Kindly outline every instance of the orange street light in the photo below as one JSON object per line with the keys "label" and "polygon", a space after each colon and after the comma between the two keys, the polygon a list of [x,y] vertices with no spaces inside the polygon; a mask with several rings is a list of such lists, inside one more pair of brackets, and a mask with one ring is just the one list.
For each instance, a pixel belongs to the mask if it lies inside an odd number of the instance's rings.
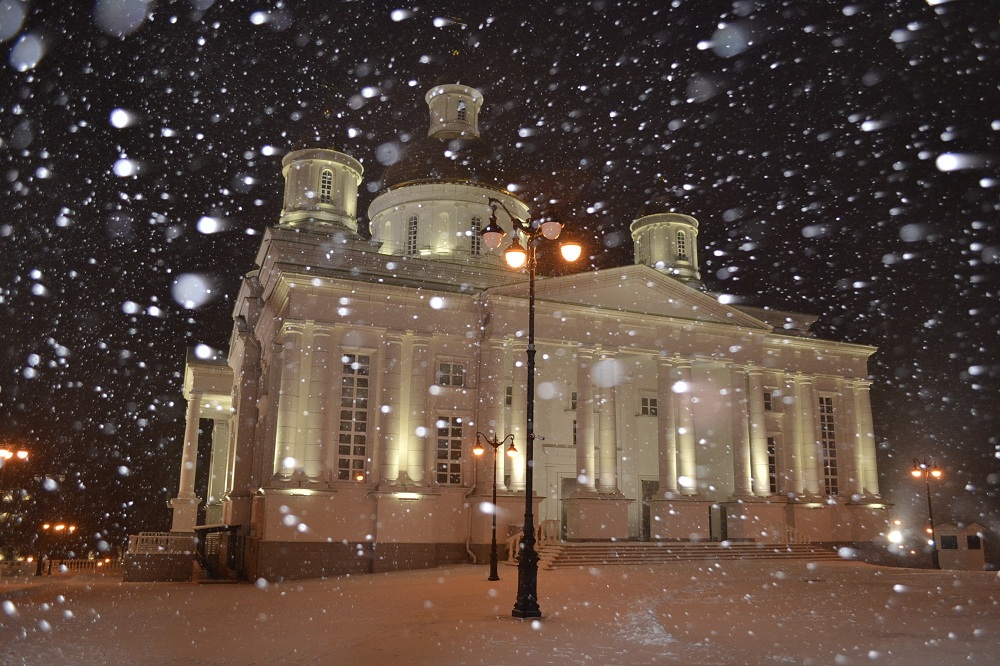
{"label": "orange street light", "polygon": [[937,479],[941,478],[942,474],[941,470],[931,461],[913,459],[913,467],[910,473],[915,478],[923,478],[925,482],[925,488],[928,508],[930,543],[932,547],[932,566],[936,569],[940,569],[939,556],[935,533],[929,482],[929,478],[933,477]]}

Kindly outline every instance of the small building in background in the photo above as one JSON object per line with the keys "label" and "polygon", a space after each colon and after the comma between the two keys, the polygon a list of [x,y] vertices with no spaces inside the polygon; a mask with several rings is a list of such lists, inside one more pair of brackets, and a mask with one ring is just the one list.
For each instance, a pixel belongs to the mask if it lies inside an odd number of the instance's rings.
{"label": "small building in background", "polygon": [[974,522],[967,525],[958,525],[947,523],[936,526],[936,536],[940,567],[946,570],[975,570],[980,571],[985,569],[984,526]]}

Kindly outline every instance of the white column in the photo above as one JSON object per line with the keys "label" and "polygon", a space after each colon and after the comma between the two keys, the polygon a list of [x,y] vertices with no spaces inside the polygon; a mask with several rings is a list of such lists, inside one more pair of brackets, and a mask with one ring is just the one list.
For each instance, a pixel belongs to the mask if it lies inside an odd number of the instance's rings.
{"label": "white column", "polygon": [[526,479],[526,469],[525,458],[527,442],[527,414],[526,365],[522,362],[519,366],[516,361],[525,357],[519,348],[513,355],[512,386],[512,396],[510,432],[514,434],[514,438],[517,454],[508,458],[510,472],[510,491],[525,491]]}
{"label": "white column", "polygon": [[187,399],[188,403],[187,407],[184,440],[182,452],[181,471],[178,492],[178,498],[185,499],[195,498],[195,482],[200,416],[200,408],[202,393],[193,391]]}
{"label": "white column", "polygon": [[847,445],[849,456],[844,456],[844,462],[849,463],[849,468],[841,471],[840,478],[847,478],[849,482],[849,491],[852,496],[864,496],[864,455],[861,444],[860,432],[857,419],[857,397],[854,381],[843,382],[842,398],[841,402],[843,407],[840,421],[843,425],[844,440]]}
{"label": "white column", "polygon": [[751,474],[754,494],[759,497],[765,497],[770,495],[768,472],[768,461],[767,442],[763,395],[764,391],[762,369],[752,366],[747,369],[749,384],[747,399],[748,408],[751,458],[752,470]]}
{"label": "white column", "polygon": [[429,484],[431,475],[426,468],[428,442],[434,441],[433,417],[427,413],[427,404],[433,370],[430,366],[428,343],[427,339],[415,339],[412,348],[412,359],[410,389],[410,408],[408,416],[408,431],[406,435],[408,456],[407,471],[410,480],[415,483]]}
{"label": "white column", "polygon": [[381,481],[391,483],[398,481],[400,472],[401,442],[406,440],[401,433],[401,425],[402,355],[403,335],[396,332],[386,332],[382,338],[385,351],[385,365],[382,371],[382,387],[379,412],[381,424],[381,438],[383,452],[381,471]]}
{"label": "white column", "polygon": [[297,470],[301,468],[303,461],[301,457],[297,457],[298,442],[302,436],[299,417],[302,411],[299,407],[299,400],[302,368],[300,357],[302,332],[296,329],[289,329],[285,333],[282,346],[280,367],[281,387],[278,399],[277,427],[275,453],[275,473],[288,478]]}
{"label": "white column", "polygon": [[863,453],[864,469],[863,480],[865,494],[871,496],[880,496],[877,467],[876,448],[870,399],[870,382],[866,380],[857,381],[856,390],[858,429],[860,440],[860,447]]}
{"label": "white column", "polygon": [[306,416],[306,430],[304,460],[304,470],[307,477],[312,480],[319,480],[323,474],[329,435],[327,428],[326,412],[330,403],[330,355],[331,335],[329,330],[317,329],[313,331],[309,375],[308,412]]}
{"label": "white column", "polygon": [[813,386],[811,377],[798,377],[797,406],[801,435],[801,440],[803,453],[805,490],[809,495],[820,495],[822,470],[818,456],[818,442],[816,433]]}
{"label": "white column", "polygon": [[751,482],[751,452],[749,430],[747,395],[747,382],[745,370],[741,367],[732,364],[730,368],[731,374],[731,392],[733,462],[734,466],[734,498],[745,498],[754,496]]}
{"label": "white column", "polygon": [[220,504],[227,489],[227,477],[226,470],[230,436],[229,419],[213,419],[212,444],[209,467],[208,492],[207,502],[213,504]]}
{"label": "white column", "polygon": [[576,489],[586,492],[596,491],[595,466],[595,443],[593,427],[594,403],[593,380],[591,374],[593,367],[593,354],[590,350],[578,349],[577,354],[576,410],[576,467],[578,484]]}
{"label": "white column", "polygon": [[[601,370],[602,382],[597,391],[599,424],[598,431],[600,450],[600,467],[597,488],[600,493],[618,493],[617,413],[615,384],[618,374],[616,368],[612,370],[605,369]],[[615,360],[612,353],[602,353],[600,363],[614,364]]]}
{"label": "white column", "polygon": [[667,494],[674,495],[678,494],[677,479],[677,427],[674,406],[672,367],[669,357],[661,356],[657,358],[657,385],[658,407],[657,413],[659,497],[663,498]]}
{"label": "white column", "polygon": [[682,495],[691,496],[697,494],[696,445],[694,427],[693,410],[691,401],[693,389],[691,360],[677,359],[675,363],[675,375],[677,379],[673,390],[676,399],[678,446],[679,451],[678,462],[678,485]]}
{"label": "white column", "polygon": [[788,435],[785,439],[788,455],[788,477],[792,485],[788,490],[796,495],[804,494],[803,448],[802,443],[802,437],[798,413],[799,398],[794,377],[786,377],[783,384],[782,411],[784,430]]}
{"label": "white column", "polygon": [[197,509],[199,500],[194,493],[201,397],[201,392],[194,392],[188,397],[184,441],[182,450],[181,471],[178,492],[178,496],[169,502],[172,509],[172,532],[193,532],[197,522]]}

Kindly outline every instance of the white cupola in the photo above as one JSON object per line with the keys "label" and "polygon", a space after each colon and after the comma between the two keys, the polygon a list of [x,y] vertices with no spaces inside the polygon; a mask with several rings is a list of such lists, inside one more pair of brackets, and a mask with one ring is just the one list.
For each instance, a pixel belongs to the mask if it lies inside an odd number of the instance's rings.
{"label": "white cupola", "polygon": [[459,84],[436,85],[424,95],[430,111],[430,124],[427,136],[442,138],[474,138],[480,136],[478,125],[478,115],[483,102],[483,95],[474,88]]}
{"label": "white cupola", "polygon": [[313,231],[329,233],[335,229],[345,229],[357,235],[357,194],[364,168],[356,159],[337,151],[326,149],[305,149],[289,153],[282,159],[282,171],[285,181],[284,199],[279,226],[306,228]]}
{"label": "white cupola", "polygon": [[646,212],[649,207],[644,207],[629,228],[634,244],[635,263],[648,266],[665,274],[685,282],[700,282],[697,241],[698,221],[691,216],[673,212]]}

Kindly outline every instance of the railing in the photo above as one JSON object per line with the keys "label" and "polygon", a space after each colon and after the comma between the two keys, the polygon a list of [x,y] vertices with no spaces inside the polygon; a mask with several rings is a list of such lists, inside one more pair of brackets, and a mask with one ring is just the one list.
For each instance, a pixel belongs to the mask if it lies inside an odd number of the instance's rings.
{"label": "railing", "polygon": [[195,552],[196,548],[194,535],[178,534],[166,532],[144,532],[137,535],[130,535],[128,552],[132,554],[183,554]]}
{"label": "railing", "polygon": [[118,559],[107,558],[103,559],[97,559],[47,560],[43,563],[49,574],[74,574],[91,572],[96,573],[100,573],[110,571],[118,571],[121,567],[121,563]]}
{"label": "railing", "polygon": [[[535,529],[536,543],[537,548],[540,549],[550,546],[561,541],[560,534],[560,523],[556,520],[545,520],[538,524]],[[520,531],[507,538],[506,543],[509,563],[517,563],[523,532]]]}
{"label": "railing", "polygon": [[811,543],[811,539],[802,531],[792,526],[785,524],[780,525],[776,525],[772,527],[771,534],[777,536],[780,543],[789,544],[806,544]]}

